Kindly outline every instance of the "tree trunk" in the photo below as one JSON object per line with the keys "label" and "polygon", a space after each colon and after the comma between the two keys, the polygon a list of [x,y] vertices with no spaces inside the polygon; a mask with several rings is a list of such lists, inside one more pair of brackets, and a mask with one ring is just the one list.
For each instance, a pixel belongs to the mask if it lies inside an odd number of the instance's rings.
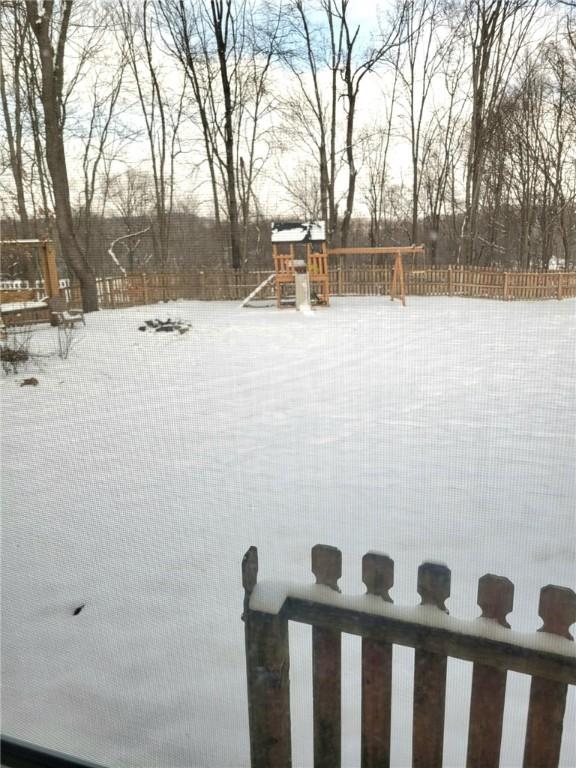
{"label": "tree trunk", "polygon": [[236,270],[241,269],[241,242],[239,228],[238,204],[237,200],[234,146],[233,110],[230,79],[228,71],[226,43],[228,35],[224,32],[223,25],[228,25],[230,9],[230,0],[227,0],[227,8],[211,0],[212,17],[217,46],[220,75],[224,100],[224,131],[226,180],[230,234],[231,257],[232,267]]}
{"label": "tree trunk", "polygon": [[42,80],[41,100],[44,114],[46,159],[53,186],[56,220],[63,258],[80,283],[82,303],[85,312],[98,311],[98,303],[96,279],[95,273],[82,252],[77,241],[74,230],[63,136],[62,112],[61,107],[62,102],[63,64],[66,33],[72,6],[71,0],[63,4],[62,16],[56,61],[50,35],[53,5],[49,4],[44,5],[44,15],[39,17],[38,2],[26,2],[27,21],[38,42],[40,57]]}
{"label": "tree trunk", "polygon": [[355,165],[353,148],[354,134],[354,125],[356,94],[352,90],[352,85],[350,82],[348,97],[348,110],[346,132],[346,157],[348,168],[348,187],[346,199],[346,207],[342,221],[341,234],[341,246],[347,248],[354,202],[357,172]]}

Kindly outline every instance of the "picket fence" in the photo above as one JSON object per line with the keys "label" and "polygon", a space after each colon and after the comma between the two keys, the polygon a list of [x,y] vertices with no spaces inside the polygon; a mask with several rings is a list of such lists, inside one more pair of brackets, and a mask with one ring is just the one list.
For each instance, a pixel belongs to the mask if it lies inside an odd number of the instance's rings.
{"label": "picket fence", "polygon": [[[466,768],[499,768],[508,670],[529,675],[531,679],[522,768],[556,768],[559,762],[568,685],[576,685],[576,655],[569,628],[576,620],[576,595],[572,589],[550,585],[541,588],[538,611],[543,623],[540,631],[526,635],[511,631],[507,618],[513,607],[514,584],[504,577],[487,574],[479,579],[477,600],[482,617],[468,622],[449,616],[445,603],[451,592],[451,572],[446,565],[425,561],[418,569],[417,589],[422,605],[415,607],[394,605],[389,592],[394,583],[394,561],[386,555],[370,552],[363,556],[361,573],[367,594],[352,597],[340,594],[338,583],[342,573],[342,554],[337,548],[318,544],[312,548],[312,569],[317,585],[294,585],[266,581],[258,583],[258,553],[254,546],[246,552],[242,565],[248,706],[252,768],[290,768],[291,762],[289,620],[312,625],[313,768],[341,768],[341,634],[346,633],[362,637],[361,682],[361,755],[357,764],[365,768],[389,768],[392,738],[391,714],[394,704],[392,674],[394,644],[415,649],[412,736],[412,768],[442,768],[448,656],[473,663]],[[573,738],[573,723],[567,723],[566,737]],[[452,734],[452,738],[465,738],[467,734]]]}
{"label": "picket fence", "polygon": [[[576,272],[505,272],[492,269],[449,267],[431,267],[424,269],[406,271],[406,295],[474,297],[507,300],[537,300],[576,297]],[[151,274],[139,274],[99,279],[98,284],[100,303],[103,309],[181,299],[216,300],[234,300],[241,301],[269,276],[270,270],[235,271],[231,269],[207,269],[194,272]],[[369,266],[330,269],[330,293],[334,296],[376,296],[389,294],[392,276],[391,267]],[[63,289],[67,299],[72,303],[80,301],[79,287]],[[275,289],[271,286],[260,298],[273,299]]]}
{"label": "picket fence", "polygon": [[[576,297],[576,271],[545,271],[518,272],[472,267],[447,267],[408,268],[405,273],[406,294],[414,296],[449,296],[483,298],[503,300],[533,300],[560,299]],[[235,270],[228,268],[208,268],[189,272],[167,273],[140,273],[97,279],[99,303],[101,308],[120,308],[181,299],[242,301],[271,274],[270,270]],[[392,277],[392,267],[373,265],[331,268],[329,274],[331,296],[384,296],[389,295]],[[43,287],[1,288],[0,299],[2,305],[43,300]],[[18,311],[5,309],[1,310],[5,325],[48,321],[48,311],[41,309]],[[61,281],[60,291],[70,306],[82,306],[79,285],[69,285]],[[274,287],[271,283],[257,298],[274,300]]]}

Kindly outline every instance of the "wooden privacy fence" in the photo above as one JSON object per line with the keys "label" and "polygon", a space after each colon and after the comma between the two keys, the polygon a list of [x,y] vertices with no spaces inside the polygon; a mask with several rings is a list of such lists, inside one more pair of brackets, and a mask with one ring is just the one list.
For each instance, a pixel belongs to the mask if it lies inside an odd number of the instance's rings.
{"label": "wooden privacy fence", "polygon": [[389,592],[394,582],[394,563],[388,556],[368,552],[362,560],[362,578],[368,594],[354,597],[341,595],[337,582],[341,575],[341,552],[334,547],[318,545],[312,549],[312,568],[317,584],[307,586],[257,582],[258,560],[256,547],[251,547],[243,558],[242,569],[251,759],[252,768],[286,768],[291,765],[288,620],[312,625],[314,768],[340,768],[341,756],[341,632],[362,636],[361,707],[361,764],[363,768],[384,768],[390,764],[393,643],[415,648],[412,748],[413,768],[437,768],[442,765],[447,656],[473,662],[466,768],[496,768],[499,764],[507,670],[532,676],[524,751],[523,768],[554,768],[558,765],[568,684],[576,685],[576,655],[569,628],[576,620],[576,595],[571,589],[549,585],[540,590],[539,612],[544,624],[537,634],[513,633],[505,617],[512,611],[514,586],[507,578],[487,574],[478,581],[478,604],[483,612],[479,620],[463,621],[450,617],[444,603],[450,595],[451,572],[446,566],[427,562],[419,566],[417,588],[422,605],[411,608],[393,605]]}

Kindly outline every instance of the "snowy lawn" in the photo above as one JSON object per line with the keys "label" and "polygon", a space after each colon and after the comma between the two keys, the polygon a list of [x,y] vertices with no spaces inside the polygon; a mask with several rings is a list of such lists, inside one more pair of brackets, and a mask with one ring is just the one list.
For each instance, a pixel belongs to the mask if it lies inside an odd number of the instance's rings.
{"label": "snowy lawn", "polygon": [[[45,327],[34,333],[35,349],[53,353],[17,376],[3,377],[3,732],[112,766],[237,768],[249,763],[240,563],[250,544],[259,546],[261,576],[308,582],[310,546],[321,541],[343,550],[343,592],[361,593],[361,556],[371,548],[389,553],[396,561],[394,602],[415,605],[417,566],[425,558],[443,559],[452,569],[451,615],[474,618],[477,579],[487,571],[507,576],[516,584],[515,609],[509,618],[514,629],[531,632],[540,626],[537,611],[540,586],[550,583],[575,587],[575,302],[509,303],[461,299],[409,298],[407,308],[380,298],[339,299],[310,317],[268,309],[239,309],[236,303],[181,302],[90,314],[67,361],[55,358],[56,330]],[[291,627],[294,766],[311,766],[310,629]],[[445,764],[457,768],[465,764],[470,665],[452,660],[449,664]],[[343,766],[359,766],[359,638],[343,638]],[[395,649],[393,733],[393,766],[410,765],[412,651]],[[502,766],[520,766],[530,679],[510,674]],[[192,323],[185,335],[138,332],[142,320],[169,317]],[[576,749],[569,724],[576,717],[575,692],[570,690],[561,765],[576,765]],[[37,376],[39,386],[18,386],[25,376]]]}

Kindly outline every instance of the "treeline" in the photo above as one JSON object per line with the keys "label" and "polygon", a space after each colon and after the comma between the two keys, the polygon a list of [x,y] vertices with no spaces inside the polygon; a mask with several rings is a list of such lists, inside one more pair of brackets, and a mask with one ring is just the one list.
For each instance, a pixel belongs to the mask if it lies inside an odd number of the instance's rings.
{"label": "treeline", "polygon": [[410,0],[370,5],[352,0],[119,0],[109,5],[91,0],[1,2],[1,60],[3,232],[25,237],[51,230],[69,272],[80,282],[85,309],[96,309],[95,277],[115,271],[178,269],[199,265],[264,266],[269,262],[269,225],[275,217],[323,218],[332,245],[426,242],[431,262],[547,268],[573,266],[576,256],[576,27],[573,3],[530,0]]}

